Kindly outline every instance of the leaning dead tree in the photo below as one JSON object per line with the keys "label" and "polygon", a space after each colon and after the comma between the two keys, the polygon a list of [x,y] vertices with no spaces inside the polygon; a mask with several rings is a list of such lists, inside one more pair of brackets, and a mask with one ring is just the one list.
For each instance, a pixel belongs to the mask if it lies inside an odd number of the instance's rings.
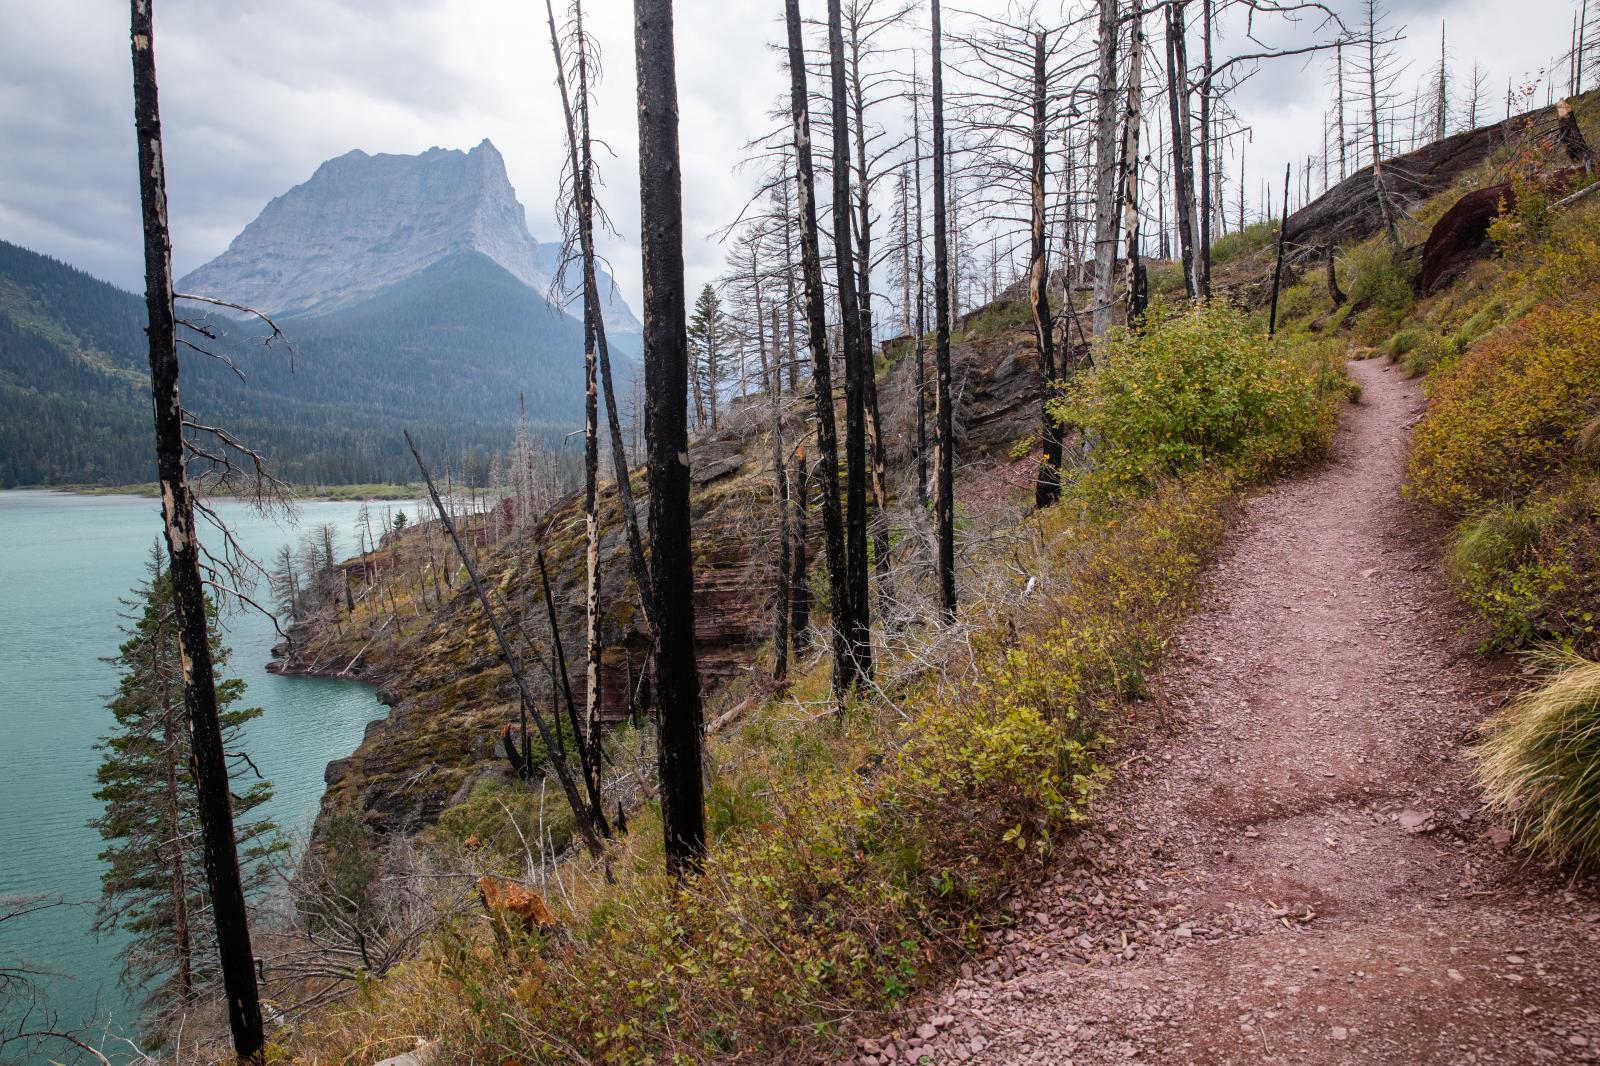
{"label": "leaning dead tree", "polygon": [[657,747],[665,851],[669,872],[681,877],[699,868],[706,847],[701,742],[703,729],[694,630],[694,588],[687,430],[688,351],[683,250],[683,214],[672,0],[634,0],[640,164],[643,321],[647,403],[646,430],[650,493],[649,530],[653,555],[652,592],[659,616],[656,638]]}
{"label": "leaning dead tree", "polygon": [[[551,0],[545,0],[568,144],[567,179],[568,252],[575,242],[581,274],[587,364],[592,362],[603,390],[611,454],[632,573],[644,615],[653,637],[659,630],[649,563],[645,556],[620,423],[599,286],[595,240],[596,221],[603,218],[596,204],[592,133],[590,124],[592,39],[584,31],[581,0],[573,0],[565,44],[558,29]],[[586,404],[593,420],[595,373],[590,370]],[[570,50],[577,93],[570,92],[567,54]],[[586,467],[592,470],[594,462],[586,450]],[[593,483],[592,471],[586,485]]]}
{"label": "leaning dead tree", "polygon": [[404,437],[421,474],[430,500],[466,571],[474,592],[495,637],[503,661],[512,675],[525,713],[533,720],[546,751],[549,764],[563,790],[585,845],[593,856],[599,856],[602,850],[601,835],[604,818],[597,804],[586,802],[567,762],[563,744],[544,718],[521,661],[492,605],[470,553],[459,537],[453,521],[437,490],[431,473],[408,431]]}

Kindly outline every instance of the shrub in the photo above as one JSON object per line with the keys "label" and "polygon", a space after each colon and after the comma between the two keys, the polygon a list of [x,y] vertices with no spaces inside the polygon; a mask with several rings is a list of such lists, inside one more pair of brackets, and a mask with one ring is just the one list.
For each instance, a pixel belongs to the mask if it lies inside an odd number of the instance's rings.
{"label": "shrub", "polygon": [[1561,306],[1549,306],[1484,339],[1436,381],[1429,410],[1415,432],[1409,463],[1408,485],[1419,497],[1458,516],[1485,502],[1522,500],[1542,481],[1562,472],[1573,459],[1578,434],[1600,408],[1600,309],[1588,300]]}
{"label": "shrub", "polygon": [[1600,485],[1579,480],[1556,492],[1545,492],[1524,503],[1502,503],[1488,506],[1459,524],[1451,542],[1451,563],[1467,604],[1489,628],[1489,643],[1502,647],[1525,645],[1537,639],[1560,638],[1586,648],[1595,648],[1594,609],[1600,598]]}
{"label": "shrub", "polygon": [[1542,656],[1549,672],[1544,684],[1518,698],[1487,724],[1488,737],[1477,748],[1478,770],[1489,804],[1508,818],[1523,844],[1557,864],[1573,863],[1582,868],[1600,866],[1600,664],[1570,653],[1551,653]]}
{"label": "shrub", "polygon": [[1402,329],[1393,334],[1385,346],[1385,350],[1391,360],[1398,360],[1404,357],[1424,342],[1427,336],[1426,331],[1419,327],[1411,326]]}
{"label": "shrub", "polygon": [[1247,255],[1273,245],[1276,240],[1278,227],[1276,222],[1269,220],[1261,220],[1238,230],[1219,236],[1211,244],[1211,260],[1214,265]]}
{"label": "shrub", "polygon": [[1408,377],[1428,376],[1443,372],[1453,365],[1466,350],[1466,342],[1458,337],[1445,337],[1429,332],[1423,332],[1420,340],[1403,356],[1402,365]]}
{"label": "shrub", "polygon": [[374,991],[354,998],[293,1035],[307,1062],[342,1062],[398,1032],[424,1034],[466,1061],[704,1062],[732,1054],[746,1061],[806,1061],[837,1049],[840,1029],[867,1011],[895,1007],[992,921],[998,896],[1038,869],[1053,847],[1080,819],[1104,776],[1101,754],[1140,679],[1193,594],[1204,561],[1222,536],[1229,480],[1204,474],[1155,486],[1150,495],[1097,520],[1066,503],[1036,517],[1043,537],[1029,568],[1053,575],[1006,625],[981,630],[970,680],[918,684],[897,707],[853,706],[844,717],[798,722],[786,702],[758,709],[738,734],[710,739],[722,813],[702,874],[676,887],[660,872],[659,821],[643,811],[614,859],[617,885],[602,885],[598,876],[552,893],[567,933],[501,946],[474,924],[461,924]]}
{"label": "shrub", "polygon": [[1214,464],[1255,478],[1295,463],[1321,450],[1330,438],[1335,418],[1324,392],[1323,359],[1312,365],[1286,356],[1287,347],[1273,344],[1237,311],[1220,304],[1179,311],[1161,302],[1152,305],[1144,330],[1136,334],[1124,330],[1113,333],[1097,370],[1074,378],[1054,407],[1058,418],[1082,431],[1090,444],[1091,467],[1086,486],[1114,497],[1142,492],[1163,479]]}
{"label": "shrub", "polygon": [[1414,301],[1415,266],[1408,260],[1395,256],[1385,245],[1369,244],[1357,248],[1346,257],[1346,270],[1352,275],[1348,285],[1348,294],[1352,305],[1399,313],[1409,309]]}

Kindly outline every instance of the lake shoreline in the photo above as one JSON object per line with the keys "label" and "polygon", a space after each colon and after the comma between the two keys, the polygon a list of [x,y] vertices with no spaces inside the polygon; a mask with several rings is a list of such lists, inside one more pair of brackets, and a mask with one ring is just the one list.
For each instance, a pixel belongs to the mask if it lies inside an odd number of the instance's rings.
{"label": "lake shoreline", "polygon": [[[413,486],[372,483],[346,486],[314,486],[291,498],[297,502],[396,502],[416,499],[423,488],[420,484]],[[68,484],[16,486],[2,491],[27,492],[46,492],[90,497],[125,496],[153,499],[159,498],[159,488],[156,482],[123,485]],[[203,497],[215,500],[238,500],[249,502],[243,497],[220,494]]]}

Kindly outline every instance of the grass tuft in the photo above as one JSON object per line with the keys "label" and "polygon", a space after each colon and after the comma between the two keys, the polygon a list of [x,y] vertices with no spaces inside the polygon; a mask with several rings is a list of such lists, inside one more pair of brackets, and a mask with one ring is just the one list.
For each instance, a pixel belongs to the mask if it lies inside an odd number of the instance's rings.
{"label": "grass tuft", "polygon": [[1541,653],[1540,659],[1549,672],[1545,683],[1517,699],[1487,724],[1488,738],[1477,747],[1478,771],[1489,805],[1511,820],[1512,829],[1524,846],[1559,865],[1571,863],[1581,868],[1600,868],[1600,664],[1564,650]]}

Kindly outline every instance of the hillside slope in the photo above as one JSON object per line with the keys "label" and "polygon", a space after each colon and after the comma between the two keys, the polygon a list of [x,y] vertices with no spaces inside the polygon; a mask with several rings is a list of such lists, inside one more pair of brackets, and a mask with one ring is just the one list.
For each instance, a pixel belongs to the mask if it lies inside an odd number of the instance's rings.
{"label": "hillside slope", "polygon": [[[377,828],[415,830],[428,826],[451,804],[462,802],[476,783],[507,783],[509,770],[497,749],[499,729],[516,719],[514,687],[471,592],[458,584],[441,610],[402,601],[400,611],[376,594],[358,609],[354,624],[314,626],[282,668],[318,672],[343,669],[381,685],[381,698],[393,708],[387,719],[372,724],[355,754],[330,766],[323,813],[348,807],[363,811]],[[763,397],[733,403],[717,429],[690,442],[696,561],[696,629],[702,679],[709,692],[728,702],[764,691],[756,666],[771,638],[771,607],[776,578],[775,529],[768,411]],[[1028,484],[1029,474],[1006,455],[1037,417],[1038,370],[1027,350],[1028,332],[1012,327],[957,345],[953,357],[962,495],[973,522],[1013,522],[1014,501],[998,497]],[[615,492],[602,491],[603,714],[614,723],[649,707],[638,686],[648,647],[638,619]],[[568,496],[540,523],[568,658],[582,648],[582,516],[578,496]],[[486,582],[541,644],[548,634],[531,535],[510,536],[501,516],[497,543],[479,561]],[[911,470],[915,425],[912,360],[901,358],[881,377],[880,393],[893,470]],[[391,544],[397,563],[380,553],[345,564],[355,572],[422,566],[450,556],[436,528],[424,527]],[[791,443],[809,398],[787,397],[786,432]],[[820,518],[813,512],[809,524],[811,561],[821,559]],[[907,538],[901,559],[920,557],[926,544]],[[911,484],[895,478],[896,497],[910,497]],[[916,527],[912,514],[900,503],[895,518]],[[572,682],[582,701],[582,671],[574,665]],[[548,695],[549,679],[540,674],[535,688]]]}

